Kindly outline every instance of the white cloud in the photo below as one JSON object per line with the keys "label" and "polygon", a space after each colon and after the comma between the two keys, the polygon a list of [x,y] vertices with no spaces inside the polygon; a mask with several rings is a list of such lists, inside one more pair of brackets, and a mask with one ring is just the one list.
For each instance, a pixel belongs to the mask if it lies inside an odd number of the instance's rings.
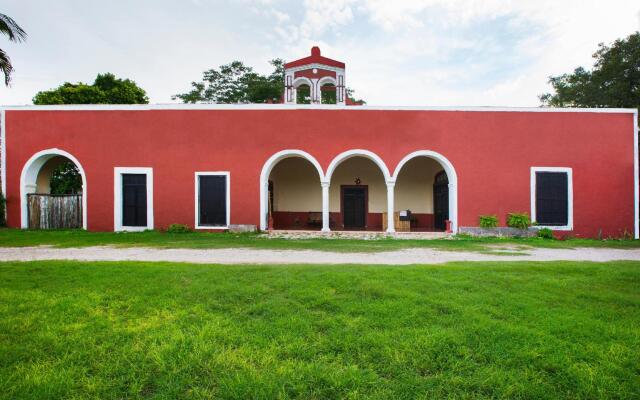
{"label": "white cloud", "polygon": [[[580,65],[591,67],[591,56],[600,41],[607,43],[640,29],[640,4],[635,0],[360,0],[238,0],[222,3],[212,0],[195,0],[177,3],[170,0],[142,0],[132,3],[121,0],[91,5],[73,0],[35,0],[27,2],[10,2],[3,11],[20,22],[31,36],[26,43],[12,44],[0,37],[0,45],[14,60],[16,71],[12,88],[0,88],[0,104],[29,103],[36,91],[56,86],[65,81],[91,81],[98,72],[110,71],[135,80],[149,92],[152,102],[167,102],[171,95],[188,88],[190,81],[198,79],[204,70],[239,58],[263,73],[270,69],[266,61],[279,56],[289,60],[306,56],[311,45],[320,45],[324,55],[347,62],[347,84],[371,104],[476,105],[538,105],[537,95],[548,90],[546,77],[570,71]],[[128,13],[120,13],[126,3]]]}
{"label": "white cloud", "polygon": [[[482,0],[455,0],[393,1],[370,0],[358,6],[358,11],[373,24],[388,32],[383,41],[372,43],[368,48],[359,40],[350,40],[333,46],[346,57],[349,84],[372,104],[395,104],[468,105],[481,104],[534,106],[539,104],[538,95],[548,90],[547,83],[548,76],[570,71],[578,65],[592,66],[591,56],[599,42],[608,42],[627,35],[638,29],[639,25],[635,16],[640,5],[633,1],[585,1],[569,0],[561,2],[550,0],[523,1]],[[486,31],[497,28],[500,17],[505,20],[510,31],[499,34]],[[491,75],[495,83],[482,86],[482,80]],[[472,87],[459,86],[455,82],[475,82]],[[468,55],[468,60],[455,59],[455,55]],[[500,71],[495,67],[503,63],[508,71]],[[480,25],[485,29],[478,32],[476,25]]]}
{"label": "white cloud", "polygon": [[320,35],[329,29],[349,23],[353,20],[353,13],[351,7],[352,0],[334,0],[330,1],[316,0],[304,0],[305,13],[304,18],[300,27],[300,30],[305,37],[309,37],[315,35]]}
{"label": "white cloud", "polygon": [[271,12],[280,24],[287,22],[291,19],[289,15],[283,12],[279,11],[275,9],[272,9]]}

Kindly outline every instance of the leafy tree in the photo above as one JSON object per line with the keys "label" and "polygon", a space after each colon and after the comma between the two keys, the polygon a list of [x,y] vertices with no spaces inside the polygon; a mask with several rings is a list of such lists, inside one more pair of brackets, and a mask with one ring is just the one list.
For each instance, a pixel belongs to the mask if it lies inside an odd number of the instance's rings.
{"label": "leafy tree", "polygon": [[321,87],[321,103],[324,104],[336,104],[337,102],[337,97],[336,86],[332,84],[326,84]]}
{"label": "leafy tree", "polygon": [[540,96],[543,105],[558,107],[599,107],[640,108],[640,32],[636,32],[626,38],[616,40],[610,47],[599,43],[599,48],[593,56],[596,61],[591,72],[581,67],[576,68],[573,73],[550,77],[549,82],[553,87],[554,93],[547,93]]}
{"label": "leafy tree", "polygon": [[[74,84],[67,82],[55,89],[38,92],[33,99],[34,104],[38,105],[59,104],[145,104],[149,102],[145,91],[136,85],[134,81],[127,79],[120,79],[109,73],[104,74],[98,74],[92,86],[82,83]],[[82,187],[82,179],[77,167],[71,162],[65,162],[58,166],[53,172],[50,183],[52,194],[69,194],[78,193]]]}
{"label": "leafy tree", "polygon": [[275,59],[270,62],[274,69],[270,75],[262,75],[254,72],[252,68],[244,65],[241,61],[234,61],[229,64],[222,65],[217,69],[211,69],[204,72],[202,82],[191,82],[192,89],[188,92],[174,95],[171,99],[179,99],[186,103],[195,103],[199,102],[228,104],[235,103],[264,103],[270,101],[276,101],[282,96],[284,76],[284,61],[280,59]]}
{"label": "leafy tree", "polygon": [[50,181],[50,189],[51,194],[75,194],[81,192],[82,188],[82,179],[78,169],[74,163],[70,161],[66,161],[57,166],[52,173]]}
{"label": "leafy tree", "polygon": [[352,99],[352,101],[359,104],[364,105],[366,104],[366,101],[362,99],[355,99],[355,92],[352,88],[346,87],[345,91],[346,93],[347,98]]}
{"label": "leafy tree", "polygon": [[37,105],[58,104],[147,104],[149,100],[144,89],[138,87],[136,83],[129,79],[121,79],[110,73],[98,74],[93,84],[89,85],[81,82],[74,84],[66,82],[57,88],[51,90],[38,92],[33,99],[33,103]]}
{"label": "leafy tree", "polygon": [[[8,37],[10,41],[19,42],[26,40],[27,34],[13,19],[4,14],[0,14],[0,32]],[[6,52],[0,49],[0,69],[3,73],[5,78],[5,85],[8,86],[11,80],[11,75],[14,69],[10,59]]]}
{"label": "leafy tree", "polygon": [[296,103],[299,104],[311,104],[311,93],[310,86],[306,84],[301,84],[303,85],[298,86],[296,92]]}

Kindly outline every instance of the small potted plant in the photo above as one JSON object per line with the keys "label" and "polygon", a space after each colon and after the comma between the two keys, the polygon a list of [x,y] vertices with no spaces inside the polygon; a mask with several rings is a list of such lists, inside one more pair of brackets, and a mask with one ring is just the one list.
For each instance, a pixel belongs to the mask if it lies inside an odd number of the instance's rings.
{"label": "small potted plant", "polygon": [[482,230],[487,232],[492,235],[496,235],[497,233],[498,219],[496,215],[479,215],[479,225]]}
{"label": "small potted plant", "polygon": [[509,213],[507,217],[507,226],[514,229],[514,233],[513,231],[514,236],[529,236],[529,228],[531,225],[531,221],[529,215],[525,212],[523,213]]}
{"label": "small potted plant", "polygon": [[554,239],[554,235],[553,231],[549,228],[542,228],[537,230],[537,237],[543,239]]}

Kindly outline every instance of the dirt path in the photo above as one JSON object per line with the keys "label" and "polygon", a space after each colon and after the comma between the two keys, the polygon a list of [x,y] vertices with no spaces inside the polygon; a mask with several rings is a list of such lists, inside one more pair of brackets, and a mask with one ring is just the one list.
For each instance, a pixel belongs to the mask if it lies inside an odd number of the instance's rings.
{"label": "dirt path", "polygon": [[441,251],[430,249],[412,249],[375,253],[344,253],[307,250],[212,249],[207,250],[197,249],[116,248],[112,247],[93,247],[64,249],[41,246],[40,247],[0,248],[0,261],[64,260],[105,261],[158,261],[227,264],[346,264],[434,264],[455,261],[556,261],[560,260],[587,261],[640,260],[640,249],[627,250],[596,248],[564,249],[545,249],[541,248],[521,249],[511,251],[499,250],[499,254],[491,254],[472,252]]}

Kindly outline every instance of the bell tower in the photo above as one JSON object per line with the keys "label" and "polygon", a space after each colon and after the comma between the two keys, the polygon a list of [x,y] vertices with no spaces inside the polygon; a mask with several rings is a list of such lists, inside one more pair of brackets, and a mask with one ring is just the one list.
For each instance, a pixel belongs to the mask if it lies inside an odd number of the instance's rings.
{"label": "bell tower", "polygon": [[345,64],[322,56],[319,47],[315,46],[311,49],[311,55],[285,64],[285,77],[284,104],[330,104],[345,105],[347,101],[345,86]]}

